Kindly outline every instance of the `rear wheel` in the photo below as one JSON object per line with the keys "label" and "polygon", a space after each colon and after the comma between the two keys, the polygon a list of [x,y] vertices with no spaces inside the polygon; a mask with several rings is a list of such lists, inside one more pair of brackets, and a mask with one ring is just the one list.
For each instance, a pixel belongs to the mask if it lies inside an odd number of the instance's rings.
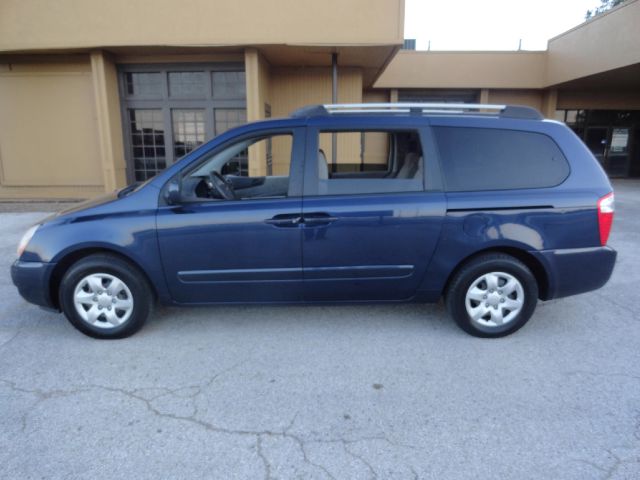
{"label": "rear wheel", "polygon": [[144,324],[152,308],[153,295],[145,277],[136,267],[116,256],[105,254],[97,254],[81,259],[70,268],[63,277],[60,287],[60,302],[63,311],[72,325],[82,332],[92,337],[106,339],[124,338],[138,331]]}
{"label": "rear wheel", "polygon": [[472,335],[480,337],[500,337],[515,332],[527,322],[533,313],[537,304],[538,288],[535,277],[524,263],[509,255],[497,253],[481,255],[470,261],[457,272],[450,283],[446,293],[446,304],[448,310],[458,325],[464,330]]}

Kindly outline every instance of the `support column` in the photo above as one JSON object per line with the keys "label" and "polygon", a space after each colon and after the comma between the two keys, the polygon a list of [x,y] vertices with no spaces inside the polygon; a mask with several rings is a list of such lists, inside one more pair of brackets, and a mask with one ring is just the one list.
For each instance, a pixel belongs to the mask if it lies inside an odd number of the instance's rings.
{"label": "support column", "polygon": [[480,96],[479,103],[484,104],[489,104],[489,89],[483,88],[480,92]]}
{"label": "support column", "polygon": [[247,110],[247,120],[250,122],[262,119],[264,114],[263,109],[260,104],[259,71],[259,54],[256,48],[250,48],[245,50],[245,67]]}
{"label": "support column", "polygon": [[98,134],[105,191],[109,192],[127,185],[126,174],[126,165],[124,155],[124,147],[120,109],[117,72],[115,65],[108,54],[102,51],[93,51],[90,56],[94,95],[98,129]]}
{"label": "support column", "polygon": [[390,103],[398,103],[399,96],[398,89],[391,89],[390,92],[390,100],[389,98]]}
{"label": "support column", "polygon": [[557,108],[557,102],[558,94],[557,89],[549,89],[543,93],[543,99],[542,106],[543,110],[541,113],[547,118],[555,119],[555,112]]}
{"label": "support column", "polygon": [[[265,119],[265,104],[267,100],[268,81],[269,71],[269,66],[261,56],[258,50],[254,48],[247,48],[245,54],[246,99],[247,119],[250,122]],[[267,154],[266,147],[262,141],[257,144],[249,147],[249,174],[252,176],[261,176],[267,174]]]}

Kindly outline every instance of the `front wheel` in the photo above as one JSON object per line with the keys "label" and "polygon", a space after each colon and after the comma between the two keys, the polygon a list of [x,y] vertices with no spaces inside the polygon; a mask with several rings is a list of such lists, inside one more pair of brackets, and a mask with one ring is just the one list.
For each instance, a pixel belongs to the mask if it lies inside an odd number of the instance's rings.
{"label": "front wheel", "polygon": [[72,325],[82,332],[95,338],[107,339],[124,338],[138,331],[143,325],[151,310],[153,298],[151,290],[146,279],[138,269],[121,258],[106,254],[99,254],[86,257],[78,261],[65,274],[60,285],[60,304],[64,313]]}
{"label": "front wheel", "polygon": [[538,295],[538,285],[534,276],[525,264],[510,255],[495,253],[480,256],[472,260],[461,268],[452,279],[446,293],[446,304],[448,310],[458,325],[469,334],[480,337],[501,337],[513,333],[524,325],[532,315],[536,307]]}

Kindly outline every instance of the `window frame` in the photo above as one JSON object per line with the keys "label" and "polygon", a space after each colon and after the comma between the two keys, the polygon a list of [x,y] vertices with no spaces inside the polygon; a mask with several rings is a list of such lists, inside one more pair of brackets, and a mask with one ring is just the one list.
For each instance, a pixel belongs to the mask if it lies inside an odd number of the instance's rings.
{"label": "window frame", "polygon": [[[304,197],[360,196],[381,195],[414,194],[424,192],[442,191],[442,184],[439,161],[432,133],[428,125],[422,125],[413,123],[389,125],[388,118],[386,123],[380,123],[379,119],[369,122],[355,121],[348,124],[333,125],[329,122],[308,126],[306,137],[306,150],[304,170]],[[417,181],[413,179],[370,179],[366,178],[358,179],[333,179],[344,185],[353,182],[353,187],[360,187],[363,191],[356,188],[351,192],[320,193],[318,170],[318,159],[319,137],[320,133],[334,133],[384,132],[414,132],[419,135],[423,158],[421,189],[410,190],[368,191],[366,188],[362,189],[363,182],[377,181],[398,182]]]}
{"label": "window frame", "polygon": [[[247,103],[245,82],[245,99],[223,99],[214,97],[212,74],[216,72],[244,72],[246,79],[245,65],[241,62],[222,62],[220,63],[177,63],[121,64],[117,65],[121,116],[127,181],[131,183],[136,182],[131,134],[129,122],[129,110],[136,109],[150,109],[161,110],[163,119],[163,133],[165,145],[165,164],[167,169],[178,160],[175,154],[174,145],[173,110],[195,109],[204,111],[205,128],[204,143],[221,133],[215,130],[216,124],[215,111],[219,109],[231,109],[244,111],[246,116]],[[204,96],[190,96],[178,97],[170,95],[169,74],[177,72],[204,72],[205,87],[206,91]],[[127,73],[159,73],[161,76],[162,94],[157,97],[128,94],[126,78]]]}
{"label": "window frame", "polygon": [[165,183],[160,194],[160,205],[167,205],[166,194],[171,184],[178,182],[180,190],[182,189],[182,179],[200,167],[213,156],[238,143],[253,139],[260,139],[280,135],[290,135],[292,140],[288,190],[286,197],[258,197],[233,200],[219,199],[183,199],[179,205],[219,204],[222,202],[226,204],[234,204],[241,202],[276,201],[280,200],[284,201],[296,198],[301,198],[303,194],[303,179],[305,159],[306,127],[280,127],[248,132],[233,137],[211,150],[204,152],[194,161],[180,170]]}

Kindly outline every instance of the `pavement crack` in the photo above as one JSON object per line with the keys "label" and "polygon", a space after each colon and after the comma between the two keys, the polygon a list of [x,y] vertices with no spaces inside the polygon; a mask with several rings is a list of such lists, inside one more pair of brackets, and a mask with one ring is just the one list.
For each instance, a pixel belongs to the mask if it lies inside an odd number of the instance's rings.
{"label": "pavement crack", "polygon": [[413,479],[415,480],[419,480],[419,478],[418,474],[415,470],[413,466],[410,466],[410,470],[413,476]]}
{"label": "pavement crack", "polygon": [[330,479],[335,480],[336,479],[327,468],[320,464],[314,462],[309,459],[306,449],[305,443],[302,439],[297,436],[286,433],[284,436],[290,438],[295,441],[298,445],[302,454],[304,462],[324,472]]}
{"label": "pavement crack", "polygon": [[353,452],[349,447],[348,443],[344,442],[343,447],[346,453],[353,457],[357,459],[365,465],[371,474],[371,475],[374,480],[378,478],[378,476],[375,470],[372,466],[364,457]]}
{"label": "pavement crack", "polygon": [[269,480],[272,478],[271,473],[271,465],[269,461],[263,451],[262,446],[262,435],[256,435],[256,450],[258,455],[262,461],[264,465],[265,469],[265,480]]}
{"label": "pavement crack", "polygon": [[574,461],[582,463],[602,472],[607,473],[608,471],[609,470],[599,465],[594,462],[588,460],[577,458],[578,459],[573,459]]}
{"label": "pavement crack", "polygon": [[193,400],[214,384],[216,380],[246,362],[241,362],[219,372],[202,384],[182,386],[174,388],[162,387],[154,387],[129,389],[99,384],[88,384],[65,390],[57,389],[47,390],[25,388],[10,380],[0,379],[0,381],[14,391],[35,396],[36,401],[22,417],[22,430],[26,431],[29,413],[40,403],[56,397],[70,396],[96,390],[122,395],[142,404],[147,411],[157,417],[190,424],[213,433],[251,437],[255,439],[256,451],[265,468],[265,479],[272,479],[273,468],[263,448],[263,438],[290,439],[297,444],[305,463],[321,471],[332,480],[336,478],[324,465],[312,461],[309,457],[307,449],[308,444],[327,444],[336,443],[341,444],[346,453],[363,464],[375,480],[379,476],[367,459],[353,451],[350,446],[361,442],[382,441],[394,446],[416,448],[415,446],[403,444],[390,440],[385,434],[358,438],[306,439],[292,432],[298,417],[298,411],[294,414],[289,423],[280,430],[258,430],[226,428],[198,417],[199,413],[197,405],[193,405],[193,411],[188,415],[164,411],[153,403],[164,396],[171,396]]}
{"label": "pavement crack", "polygon": [[10,338],[6,340],[1,344],[0,345],[0,349],[4,350],[4,348],[14,341],[20,334],[22,331],[22,327],[21,327],[16,330],[16,331]]}
{"label": "pavement crack", "polygon": [[27,428],[29,414],[41,403],[52,398],[70,396],[87,391],[89,388],[79,387],[74,389],[66,390],[56,389],[52,390],[30,389],[19,387],[17,383],[13,381],[4,379],[0,379],[0,381],[9,387],[12,391],[35,396],[36,400],[21,417],[21,431],[25,432]]}
{"label": "pavement crack", "polygon": [[623,462],[620,458],[619,456],[614,453],[613,453],[611,449],[606,449],[607,453],[612,456],[615,460],[614,464],[606,471],[605,475],[602,480],[607,480],[611,479]]}

